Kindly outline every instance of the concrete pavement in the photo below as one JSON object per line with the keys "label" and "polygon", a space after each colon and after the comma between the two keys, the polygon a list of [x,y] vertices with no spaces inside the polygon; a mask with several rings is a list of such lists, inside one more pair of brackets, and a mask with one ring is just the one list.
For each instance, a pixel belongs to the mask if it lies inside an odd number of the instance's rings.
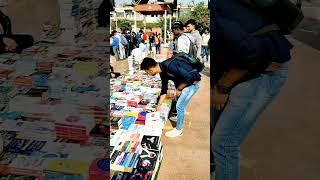
{"label": "concrete pavement", "polygon": [[262,115],[257,122],[256,126],[242,146],[242,156],[243,160],[241,166],[241,180],[318,180],[320,176],[320,139],[319,141],[320,133],[319,129],[320,123],[320,108],[319,104],[320,96],[320,82],[319,78],[320,60],[320,51],[316,50],[305,44],[293,39],[291,39],[295,46],[292,52],[292,59],[288,79],[281,92],[275,100]]}

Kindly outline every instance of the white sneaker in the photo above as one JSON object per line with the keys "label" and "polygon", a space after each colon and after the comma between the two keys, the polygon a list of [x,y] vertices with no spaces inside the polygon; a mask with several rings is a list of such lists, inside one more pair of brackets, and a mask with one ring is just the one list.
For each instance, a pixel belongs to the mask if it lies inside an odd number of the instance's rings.
{"label": "white sneaker", "polygon": [[176,122],[177,120],[177,116],[173,116],[169,118],[169,120],[174,121]]}
{"label": "white sneaker", "polygon": [[165,136],[168,137],[175,137],[182,136],[183,132],[182,134],[182,130],[178,130],[175,128],[173,129],[172,130],[165,133]]}

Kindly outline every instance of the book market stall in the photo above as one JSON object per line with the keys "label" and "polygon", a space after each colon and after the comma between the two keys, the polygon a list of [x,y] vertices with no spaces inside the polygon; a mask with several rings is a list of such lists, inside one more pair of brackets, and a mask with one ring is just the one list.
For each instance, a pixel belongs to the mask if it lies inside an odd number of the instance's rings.
{"label": "book market stall", "polygon": [[[10,53],[0,54],[0,141],[0,180],[62,180],[66,179],[79,180],[86,180],[109,179],[110,164],[109,159],[109,120],[107,112],[107,102],[108,94],[106,90],[108,65],[107,44],[102,38],[96,37],[96,22],[97,8],[103,0],[59,0],[60,25],[52,20],[45,21],[41,27],[42,32],[32,47],[23,50],[21,54]],[[104,37],[107,31],[103,28],[102,32]]]}
{"label": "book market stall", "polygon": [[[160,111],[156,111],[158,97],[159,97],[161,89],[161,80],[157,77],[151,77],[140,72],[132,75],[125,75],[116,79],[111,79],[110,85],[111,87],[111,98],[110,103],[111,107],[110,146],[110,157],[111,179],[123,180],[128,179],[144,179],[148,180],[155,179],[159,170],[163,154],[163,148],[161,140],[162,131],[169,114],[171,107],[171,99],[167,98],[161,106]],[[174,89],[171,84],[168,89]]]}
{"label": "book market stall", "polygon": [[106,45],[83,41],[71,46],[55,43],[42,41],[29,48],[24,50],[22,54],[0,54],[0,109],[0,132],[3,138],[3,151],[0,157],[0,178],[21,179],[42,179],[46,180],[61,179],[92,180],[109,178],[109,155],[108,151],[109,141],[109,123],[106,108],[107,93],[105,89],[107,76],[106,71],[106,59],[105,55]]}

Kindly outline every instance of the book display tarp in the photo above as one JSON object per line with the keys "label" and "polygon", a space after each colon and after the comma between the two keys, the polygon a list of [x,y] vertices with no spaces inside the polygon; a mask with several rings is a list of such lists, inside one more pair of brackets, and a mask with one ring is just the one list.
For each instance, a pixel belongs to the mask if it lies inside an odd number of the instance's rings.
{"label": "book display tarp", "polygon": [[10,175],[10,179],[33,179],[38,178],[46,180],[57,179],[75,179],[79,180],[92,179],[92,180],[109,178],[110,163],[109,158],[109,124],[106,100],[108,98],[106,89],[107,77],[105,70],[107,66],[106,45],[83,41],[71,46],[41,41],[29,48],[24,50],[22,54],[0,54],[0,61],[0,132],[4,140],[3,152],[0,157],[0,170],[2,178]]}
{"label": "book display tarp", "polygon": [[[163,156],[163,148],[161,142],[162,131],[168,117],[171,107],[172,99],[169,98],[165,100],[160,109],[160,111],[156,111],[157,103],[161,89],[161,80],[157,77],[151,77],[141,72],[139,72],[132,75],[125,75],[116,79],[111,79],[110,83],[111,89],[111,95],[110,106],[111,110],[110,115],[110,144],[111,152],[110,157],[111,179],[117,179],[121,180],[130,179],[146,179],[150,180],[155,179]],[[168,89],[174,89],[172,82]]]}

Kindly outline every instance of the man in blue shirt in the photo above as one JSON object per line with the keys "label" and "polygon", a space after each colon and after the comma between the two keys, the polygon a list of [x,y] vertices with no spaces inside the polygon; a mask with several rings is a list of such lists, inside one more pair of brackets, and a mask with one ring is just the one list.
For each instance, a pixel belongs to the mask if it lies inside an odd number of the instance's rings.
{"label": "man in blue shirt", "polygon": [[247,136],[255,124],[259,116],[278,93],[283,85],[287,77],[288,66],[288,62],[291,58],[290,53],[292,46],[286,38],[277,30],[267,32],[257,35],[252,34],[265,27],[274,23],[266,16],[243,4],[241,0],[216,0],[211,3],[211,13],[213,21],[212,26],[212,50],[213,68],[211,80],[212,92],[213,113],[211,123],[213,125],[212,144],[212,150],[214,159],[215,175],[212,173],[212,179],[219,180],[235,180],[239,178],[240,164],[240,146]]}
{"label": "man in blue shirt", "polygon": [[161,94],[158,104],[157,110],[160,110],[161,105],[165,99],[167,94],[168,88],[168,81],[171,80],[174,82],[176,89],[176,96],[178,96],[178,100],[176,105],[177,113],[177,123],[176,127],[172,130],[165,133],[165,136],[170,137],[174,137],[181,136],[182,134],[185,117],[185,111],[186,107],[195,93],[198,91],[200,82],[201,80],[201,76],[198,72],[194,71],[192,66],[180,60],[174,60],[170,62],[167,60],[160,63],[157,63],[154,59],[150,58],[145,58],[141,64],[141,70],[145,70],[149,75],[155,76],[156,74],[160,74],[161,79],[162,83]]}
{"label": "man in blue shirt", "polygon": [[119,53],[120,37],[117,32],[118,31],[113,31],[111,35],[112,37],[112,43],[111,45],[113,49],[114,54],[116,58],[116,60],[119,60],[120,58]]}

